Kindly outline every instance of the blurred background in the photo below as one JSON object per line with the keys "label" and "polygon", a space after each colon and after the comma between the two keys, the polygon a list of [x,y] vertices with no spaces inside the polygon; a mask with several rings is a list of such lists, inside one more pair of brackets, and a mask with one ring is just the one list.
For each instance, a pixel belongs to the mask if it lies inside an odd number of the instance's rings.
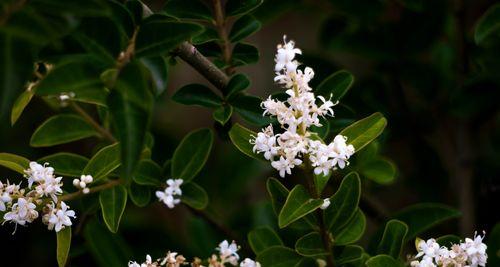
{"label": "blurred background", "polygon": [[[380,110],[388,120],[387,128],[378,141],[378,153],[393,161],[397,167],[396,180],[384,186],[369,179],[363,179],[363,199],[361,205],[368,218],[367,234],[360,244],[367,244],[370,236],[395,212],[409,205],[422,202],[439,202],[459,209],[463,216],[438,226],[424,236],[455,234],[465,237],[485,230],[487,235],[499,219],[500,161],[500,117],[498,100],[500,96],[500,42],[492,41],[479,45],[474,42],[474,28],[478,20],[496,1],[478,0],[432,0],[266,0],[253,14],[262,22],[262,29],[246,40],[260,49],[259,63],[235,69],[248,75],[252,82],[250,93],[263,97],[280,90],[273,82],[274,54],[285,33],[304,52],[298,61],[313,68],[316,74],[312,87],[337,70],[346,69],[353,73],[356,79],[353,87],[335,110],[336,118],[332,119],[332,132],[345,121],[353,121]],[[246,237],[247,232],[259,225],[276,225],[265,187],[266,178],[277,175],[270,165],[250,159],[235,149],[224,133],[224,129],[218,129],[219,135],[208,162],[196,181],[209,193],[210,203],[207,212],[213,223],[183,207],[170,210],[156,202],[145,208],[137,208],[129,203],[117,236],[97,227],[91,235],[111,235],[109,246],[116,246],[117,255],[126,259],[142,260],[146,252],[158,258],[167,250],[179,251],[189,258],[193,256],[208,257],[222,239],[235,239],[242,247],[241,254],[251,256]],[[173,93],[183,85],[195,82],[209,84],[188,65],[179,60],[169,71],[168,90],[157,100],[152,128],[155,139],[153,158],[161,163],[170,158],[179,141],[189,132],[199,127],[214,127],[211,112],[205,108],[181,105],[170,100]],[[35,128],[56,112],[36,97],[17,123],[11,127],[7,118],[3,118],[0,127],[0,151],[23,155],[33,160],[55,152],[69,151],[89,156],[93,153],[90,149],[96,140],[90,139],[47,149],[29,148],[29,139]],[[3,259],[16,254],[11,266],[55,266],[55,235],[38,222],[26,228],[18,227],[16,234],[12,235],[13,227],[7,224],[0,228],[0,239],[6,244],[0,252]],[[95,266],[98,252],[90,250],[77,221],[75,241],[72,245],[70,266]],[[143,1],[154,10],[159,10],[165,1]],[[0,174],[2,180],[17,175],[2,168]],[[301,177],[288,177],[282,180],[286,184]],[[344,173],[337,173],[334,178],[338,181]],[[259,128],[247,125],[255,131]]]}

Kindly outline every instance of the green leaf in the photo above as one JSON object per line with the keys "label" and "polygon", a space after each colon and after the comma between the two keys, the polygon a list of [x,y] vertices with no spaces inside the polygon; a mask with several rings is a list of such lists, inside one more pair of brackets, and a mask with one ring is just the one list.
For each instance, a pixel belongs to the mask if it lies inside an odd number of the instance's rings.
{"label": "green leaf", "polygon": [[340,100],[347,92],[352,86],[354,82],[354,76],[349,72],[345,70],[341,70],[332,74],[325,79],[320,83],[316,89],[316,94],[321,95],[328,99],[331,97],[331,101],[334,103]]}
{"label": "green leaf", "polygon": [[480,45],[489,41],[490,37],[498,37],[500,30],[500,4],[497,3],[489,8],[479,20],[475,28],[474,37],[476,44]]}
{"label": "green leaf", "polygon": [[318,199],[312,199],[307,192],[307,190],[301,185],[296,185],[290,192],[283,207],[280,212],[278,216],[278,224],[280,228],[284,228],[293,222],[303,217],[312,212],[321,206],[324,200]]}
{"label": "green leaf", "polygon": [[254,253],[258,255],[265,250],[270,247],[275,246],[282,246],[283,242],[274,230],[267,226],[265,226],[253,230],[248,233],[248,241],[250,246],[254,252]]}
{"label": "green leaf", "polygon": [[263,110],[260,105],[262,101],[260,98],[254,96],[242,95],[238,95],[238,96],[230,100],[230,102],[234,108],[237,113],[245,120],[250,123],[255,125],[260,126],[268,125],[271,121],[268,117],[263,116]]}
{"label": "green leaf", "polygon": [[233,76],[232,76],[226,88],[225,89],[227,92],[227,98],[231,98],[233,95],[246,89],[250,86],[250,81],[246,75],[242,74],[237,74]]}
{"label": "green leaf", "polygon": [[341,131],[339,134],[347,137],[347,143],[353,145],[357,153],[359,151],[380,135],[383,131],[387,123],[387,121],[382,114],[377,112],[361,120],[357,121]]}
{"label": "green leaf", "polygon": [[87,245],[91,254],[99,266],[111,266],[115,267],[122,266],[130,260],[130,256],[132,253],[120,235],[110,233],[106,228],[99,224],[97,220],[93,219],[85,224],[83,234]]}
{"label": "green leaf", "polygon": [[45,163],[49,163],[51,167],[53,167],[55,173],[61,175],[74,177],[78,177],[83,174],[82,172],[88,163],[89,159],[83,156],[77,154],[65,152],[60,152],[50,155],[46,156],[37,160],[41,164]]}
{"label": "green leaf", "polygon": [[436,238],[436,242],[441,246],[444,246],[449,248],[453,245],[451,244],[457,244],[461,243],[461,238],[455,235],[445,235],[438,238]]}
{"label": "green leaf", "polygon": [[21,93],[21,94],[16,100],[13,105],[11,113],[11,125],[14,125],[16,121],[17,121],[24,110],[30,102],[34,94],[34,92],[30,90],[29,92],[28,90]]}
{"label": "green leaf", "polygon": [[383,255],[378,255],[370,258],[370,259],[366,261],[366,266],[369,267],[399,267],[403,266],[403,265],[389,255],[385,255],[381,254]]}
{"label": "green leaf", "polygon": [[174,17],[186,19],[199,19],[212,20],[212,13],[208,7],[202,2],[198,0],[168,0],[163,9],[165,12],[167,14]]}
{"label": "green leaf", "polygon": [[233,25],[233,26],[229,35],[229,38],[232,43],[235,43],[249,36],[261,29],[261,23],[251,15],[247,15],[237,19]]}
{"label": "green leaf", "polygon": [[109,95],[107,101],[112,119],[120,141],[123,178],[130,179],[136,167],[145,143],[145,138],[152,109],[153,99],[148,89],[147,81],[145,77],[145,69],[136,61],[127,64],[121,71],[116,81],[114,90]]}
{"label": "green leaf", "polygon": [[240,66],[255,63],[259,60],[259,53],[258,49],[254,46],[249,44],[243,43],[237,43],[234,47],[232,57],[234,66]]}
{"label": "green leaf", "polygon": [[226,16],[236,16],[245,14],[250,12],[262,4],[263,0],[228,0],[225,7],[226,12]]}
{"label": "green leaf", "polygon": [[192,39],[192,43],[196,45],[200,45],[206,43],[218,40],[219,38],[218,32],[214,29],[213,28],[205,27],[204,31],[198,35],[194,36]]}
{"label": "green leaf", "polygon": [[187,105],[196,105],[213,108],[218,107],[222,104],[222,99],[217,95],[209,88],[204,85],[198,84],[188,84],[177,91],[172,97],[173,100],[179,103]]}
{"label": "green leaf", "polygon": [[355,245],[350,245],[346,246],[336,246],[333,251],[334,255],[334,262],[336,266],[344,266],[345,264],[357,262],[362,260],[363,254],[364,251],[362,247]]}
{"label": "green leaf", "polygon": [[459,217],[461,214],[459,211],[448,206],[436,203],[421,203],[414,205],[410,206],[396,213],[393,218],[401,221],[407,224],[409,229],[406,237],[406,241],[414,239],[416,236],[438,224],[450,219]]}
{"label": "green leaf", "polygon": [[260,160],[265,160],[262,154],[258,154],[253,152],[253,146],[250,142],[250,140],[255,138],[258,134],[248,129],[237,123],[234,124],[229,132],[229,136],[233,144],[243,153],[250,157]]}
{"label": "green leaf", "polygon": [[355,242],[359,240],[362,236],[365,230],[366,224],[366,220],[365,216],[359,208],[354,215],[342,229],[342,230],[338,231],[334,229],[333,231],[334,241],[335,245],[340,246],[350,244]]}
{"label": "green leaf", "polygon": [[325,224],[330,231],[337,231],[346,225],[356,212],[361,194],[361,184],[360,179],[357,173],[351,172],[343,178],[338,190],[330,199],[331,203],[328,208],[324,210],[325,220]]}
{"label": "green leaf", "polygon": [[101,191],[99,195],[99,200],[102,211],[102,215],[105,223],[111,232],[116,233],[118,230],[121,219],[126,206],[127,198],[127,191],[125,187],[121,185],[120,185]]}
{"label": "green leaf", "polygon": [[129,187],[129,189],[128,193],[131,200],[135,205],[139,207],[144,207],[148,205],[151,199],[151,191],[150,187],[138,184],[134,182],[132,182]]}
{"label": "green leaf", "polygon": [[107,93],[100,78],[100,70],[95,67],[96,61],[88,58],[79,58],[76,60],[69,60],[55,65],[48,73],[39,83],[36,87],[36,94],[40,96],[54,95],[57,96],[63,93],[71,93],[73,100],[104,106]]}
{"label": "green leaf", "polygon": [[82,174],[90,175],[94,178],[94,182],[99,180],[105,177],[120,166],[121,163],[120,158],[120,148],[119,143],[116,143],[105,147],[101,149],[90,159],[88,163],[85,167]]}
{"label": "green leaf", "polygon": [[137,35],[135,55],[138,57],[153,56],[159,56],[167,54],[171,50],[177,47],[182,42],[187,40],[191,37],[202,32],[204,28],[199,25],[191,23],[172,22],[167,16],[165,19],[146,20],[141,26]]}
{"label": "green leaf", "polygon": [[308,234],[299,238],[295,244],[295,249],[297,253],[304,256],[313,257],[325,255],[329,254],[325,250],[323,245],[322,238],[319,233],[315,232],[312,232]]}
{"label": "green leaf", "polygon": [[395,179],[396,175],[396,168],[395,164],[391,161],[387,159],[379,157],[373,160],[371,160],[365,163],[361,163],[359,170],[361,174],[367,178],[372,180],[377,183],[385,185],[393,183]]}
{"label": "green leaf", "polygon": [[233,109],[231,105],[223,105],[214,110],[213,115],[214,120],[218,122],[222,125],[225,125],[229,120],[230,119],[233,112]]}
{"label": "green leaf", "polygon": [[327,175],[325,175],[322,173],[318,175],[315,174],[314,177],[314,183],[316,191],[318,195],[321,195],[331,176],[332,175],[331,172]]}
{"label": "green leaf", "polygon": [[152,82],[154,86],[154,94],[157,96],[161,95],[165,91],[167,87],[168,71],[168,63],[165,58],[160,56],[154,57],[144,57],[140,59],[140,60],[149,71],[150,73]]}
{"label": "green leaf", "polygon": [[63,229],[58,232],[56,232],[57,246],[57,254],[56,252],[57,258],[58,266],[61,267],[67,266],[66,265],[70,249],[71,241],[71,227],[64,227]]}
{"label": "green leaf", "polygon": [[377,254],[385,254],[389,255],[394,258],[397,259],[401,253],[403,245],[404,245],[405,237],[408,231],[408,226],[403,222],[396,220],[390,220],[386,225],[383,236],[378,246],[377,250]]}
{"label": "green leaf", "polygon": [[159,186],[164,183],[163,179],[162,170],[160,166],[153,161],[148,159],[145,159],[140,162],[135,173],[133,177],[134,182],[140,185]]}
{"label": "green leaf", "polygon": [[0,165],[24,175],[25,174],[24,170],[28,169],[29,167],[30,160],[18,155],[7,153],[0,153]]}
{"label": "green leaf", "polygon": [[205,164],[209,156],[212,146],[214,137],[212,131],[209,129],[203,128],[189,133],[181,142],[174,152],[172,159],[171,173],[173,178],[182,179],[187,182],[194,178],[198,174]]}
{"label": "green leaf", "polygon": [[259,254],[258,254],[256,259],[262,266],[271,267],[287,267],[294,266],[301,261],[302,257],[293,250],[289,248],[281,246],[273,246],[266,249]]}
{"label": "green leaf", "polygon": [[283,206],[286,201],[287,197],[289,194],[289,190],[276,179],[274,178],[270,178],[267,180],[266,187],[268,192],[270,196],[273,208],[274,211],[276,215],[278,215],[282,209]]}
{"label": "green leaf", "polygon": [[183,184],[181,188],[183,193],[181,198],[182,202],[195,209],[196,209],[200,210],[205,209],[208,204],[208,196],[206,192],[202,187],[195,183],[191,182],[185,184]]}
{"label": "green leaf", "polygon": [[77,115],[67,114],[59,114],[61,115],[56,115],[50,118],[37,128],[33,134],[30,141],[30,145],[34,147],[43,147],[56,145],[70,142],[98,135],[94,128],[90,125],[81,117]]}

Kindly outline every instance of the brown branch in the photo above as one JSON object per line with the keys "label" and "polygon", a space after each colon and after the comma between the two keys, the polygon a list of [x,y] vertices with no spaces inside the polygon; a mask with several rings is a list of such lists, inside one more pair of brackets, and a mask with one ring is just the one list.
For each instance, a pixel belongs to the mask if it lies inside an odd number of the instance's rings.
{"label": "brown branch", "polygon": [[107,189],[114,187],[123,183],[123,180],[119,179],[115,179],[117,180],[111,180],[103,184],[94,187],[90,187],[89,189],[89,193],[85,194],[81,191],[79,191],[72,193],[60,196],[58,199],[61,201],[68,201],[76,199],[85,195],[98,192]]}
{"label": "brown branch", "polygon": [[214,23],[218,33],[219,37],[222,41],[220,44],[222,52],[223,59],[227,66],[226,70],[226,74],[231,75],[234,71],[231,65],[232,63],[232,58],[231,43],[228,37],[225,15],[222,9],[222,5],[221,0],[213,0],[213,6],[215,19]]}
{"label": "brown branch", "polygon": [[218,89],[223,92],[229,81],[229,77],[216,66],[209,60],[205,57],[191,44],[187,42],[184,42],[173,52],[183,60],[190,65],[202,75],[211,83]]}
{"label": "brown branch", "polygon": [[78,114],[82,116],[84,120],[88,122],[100,135],[108,140],[113,143],[117,142],[117,140],[108,130],[103,127],[97,122],[82,108],[76,103],[72,101],[71,100],[70,105],[74,111],[75,110]]}

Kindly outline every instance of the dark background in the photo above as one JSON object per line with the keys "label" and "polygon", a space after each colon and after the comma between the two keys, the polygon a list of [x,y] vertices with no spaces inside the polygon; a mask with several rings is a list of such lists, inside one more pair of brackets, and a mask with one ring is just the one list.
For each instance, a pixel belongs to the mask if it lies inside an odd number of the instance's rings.
{"label": "dark background", "polygon": [[[354,86],[336,110],[336,118],[360,118],[376,111],[382,112],[388,120],[388,126],[379,141],[382,154],[395,162],[398,168],[398,176],[395,183],[384,187],[367,180],[363,180],[364,193],[371,201],[360,206],[368,211],[367,237],[360,242],[365,245],[370,234],[382,224],[384,217],[408,205],[421,202],[440,202],[461,210],[463,216],[436,227],[423,237],[448,234],[472,236],[475,230],[489,232],[499,220],[500,120],[498,105],[500,82],[500,46],[495,43],[485,46],[476,45],[473,38],[474,28],[479,18],[495,1],[355,0],[320,0],[298,1],[267,0],[254,14],[263,22],[262,30],[246,40],[260,48],[260,59],[257,64],[236,69],[249,76],[252,82],[251,93],[264,97],[279,89],[273,82],[273,59],[277,42],[281,42],[284,33],[304,51],[300,61],[316,70],[313,86],[331,73],[343,68],[352,72],[356,78]],[[212,217],[229,228],[243,247],[242,255],[251,255],[246,244],[246,233],[253,228],[274,221],[265,188],[266,177],[277,175],[269,165],[249,159],[238,151],[224,138],[218,138],[208,162],[196,181],[207,190],[210,198],[209,211]],[[146,208],[139,209],[129,204],[120,227],[121,250],[127,259],[142,260],[147,252],[158,258],[167,249],[181,252],[186,256],[208,257],[220,240],[229,238],[183,207],[170,210],[155,202]],[[157,100],[152,128],[155,138],[154,159],[161,162],[169,158],[181,138],[193,129],[213,126],[211,114],[207,109],[177,104],[169,98],[181,86],[194,82],[206,83],[204,79],[180,60],[170,71],[168,90]],[[19,154],[34,160],[57,151],[69,151],[90,156],[95,140],[90,139],[47,149],[29,148],[29,138],[38,125],[56,112],[36,97],[17,123],[13,127],[5,117],[0,124],[0,151]],[[0,228],[0,238],[4,245],[0,253],[2,258],[15,260],[12,266],[55,266],[55,234],[46,230],[38,220],[28,227],[18,227],[16,234],[11,236],[14,226],[7,224]],[[92,266],[96,264],[86,250],[86,246],[76,227],[70,266]],[[0,178],[16,180],[18,175],[1,168]],[[162,1],[144,1],[154,9],[162,7]],[[285,184],[294,178],[285,178]]]}

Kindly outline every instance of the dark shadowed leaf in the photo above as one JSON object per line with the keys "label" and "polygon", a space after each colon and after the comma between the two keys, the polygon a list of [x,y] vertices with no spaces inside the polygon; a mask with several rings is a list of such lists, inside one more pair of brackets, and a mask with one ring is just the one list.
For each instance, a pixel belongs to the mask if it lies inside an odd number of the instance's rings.
{"label": "dark shadowed leaf", "polygon": [[242,118],[248,122],[258,126],[263,126],[268,124],[272,121],[267,117],[263,116],[263,110],[260,105],[262,101],[260,98],[254,96],[244,95],[238,95],[238,96],[230,100],[230,102],[233,106],[235,110]]}
{"label": "dark shadowed leaf", "polygon": [[157,96],[161,95],[165,91],[167,87],[168,71],[168,62],[164,57],[158,56],[156,57],[144,57],[140,59],[140,60],[149,71],[150,73],[152,82],[154,86],[154,94]]}
{"label": "dark shadowed leaf", "polygon": [[346,225],[356,212],[360,197],[361,191],[361,184],[359,176],[354,171],[344,177],[336,193],[330,198],[331,202],[328,208],[324,211],[325,217],[325,221],[327,228],[331,231],[337,231]]}
{"label": "dark shadowed leaf", "polygon": [[262,266],[271,267],[289,267],[294,266],[301,261],[302,257],[293,250],[289,248],[282,246],[273,246],[266,249],[257,255],[257,260]]}
{"label": "dark shadowed leaf", "polygon": [[322,238],[318,232],[313,232],[299,238],[295,244],[295,251],[301,255],[311,257],[323,255],[327,255],[328,254],[323,247]]}
{"label": "dark shadowed leaf", "polygon": [[201,129],[192,132],[185,136],[174,152],[172,159],[171,173],[173,178],[182,179],[187,182],[194,178],[204,166],[209,156],[213,142],[213,132],[209,129]]}
{"label": "dark shadowed leaf", "polygon": [[215,108],[220,106],[222,102],[222,99],[214,93],[211,89],[204,85],[198,84],[188,84],[178,90],[171,98],[175,101],[187,105],[197,105],[207,107]]}
{"label": "dark shadowed leaf", "polygon": [[475,30],[474,37],[476,44],[480,45],[489,41],[490,37],[497,37],[500,33],[500,4],[495,4],[487,10],[484,14],[479,20],[476,26]]}
{"label": "dark shadowed leaf", "polygon": [[380,184],[391,184],[395,179],[397,171],[396,166],[393,162],[387,159],[380,157],[374,159],[360,164],[359,168],[359,172],[365,177],[370,179]]}
{"label": "dark shadowed leaf", "polygon": [[366,261],[366,266],[369,267],[402,267],[403,265],[389,255],[385,255],[381,254],[383,255],[379,255],[372,257]]}
{"label": "dark shadowed leaf", "polygon": [[63,114],[59,115],[56,115],[50,118],[37,128],[33,134],[30,141],[30,146],[39,147],[51,146],[70,142],[98,135],[94,128],[81,117],[77,115],[67,114]]}
{"label": "dark shadowed leaf", "polygon": [[225,90],[226,90],[227,94],[227,98],[231,98],[233,95],[246,89],[250,86],[250,81],[246,75],[242,74],[237,74],[232,77],[231,78]]}
{"label": "dark shadowed leaf", "polygon": [[230,41],[234,43],[240,41],[258,31],[261,27],[261,23],[251,15],[247,15],[242,17],[235,21],[232,28],[230,33],[229,36]]}
{"label": "dark shadowed leaf", "polygon": [[41,164],[48,163],[56,170],[53,171],[57,174],[66,176],[77,177],[83,174],[83,171],[89,161],[89,159],[83,156],[77,154],[65,152],[61,152],[46,156],[37,160],[37,162]]}
{"label": "dark shadowed leaf", "polygon": [[181,198],[182,202],[191,207],[195,209],[203,210],[208,204],[208,195],[204,189],[196,183],[190,182],[186,184],[183,184],[181,188],[183,193]]}
{"label": "dark shadowed leaf", "polygon": [[398,258],[401,253],[403,245],[404,245],[405,237],[408,231],[408,226],[403,222],[396,220],[390,220],[386,225],[382,238],[378,246],[377,254],[386,254],[396,259]]}
{"label": "dark shadowed leaf", "polygon": [[282,246],[283,244],[280,238],[274,230],[267,226],[261,227],[253,230],[248,233],[248,241],[254,253],[258,255],[266,249],[273,246]]}
{"label": "dark shadowed leaf", "polygon": [[188,19],[199,19],[212,20],[212,13],[208,7],[201,1],[197,0],[168,0],[163,9],[165,13],[174,17]]}
{"label": "dark shadowed leaf", "polygon": [[151,199],[151,188],[148,186],[141,185],[134,182],[132,182],[129,187],[128,194],[130,198],[135,205],[139,207],[144,207],[148,205]]}
{"label": "dark shadowed leaf", "polygon": [[263,0],[228,0],[225,7],[226,9],[226,15],[229,16],[235,16],[245,14],[250,12],[262,4]]}
{"label": "dark shadowed leaf", "polygon": [[366,226],[366,218],[362,211],[359,208],[354,215],[343,228],[339,231],[335,230],[333,231],[334,239],[334,244],[338,246],[347,245],[355,242],[359,240],[362,236],[365,230]]}
{"label": "dark shadowed leaf", "polygon": [[233,109],[231,105],[223,105],[214,110],[213,115],[214,120],[218,122],[222,125],[225,125],[229,120],[230,119],[233,112]]}
{"label": "dark shadowed leaf", "polygon": [[316,89],[316,93],[323,96],[328,100],[331,96],[331,101],[334,103],[340,100],[346,93],[350,89],[354,82],[354,76],[349,72],[345,70],[341,70],[332,74],[325,79],[320,83]]}
{"label": "dark shadowed leaf", "polygon": [[134,175],[133,179],[136,183],[140,185],[159,186],[166,181],[163,179],[162,170],[160,166],[153,161],[148,159],[145,159],[140,162]]}
{"label": "dark shadowed leaf", "polygon": [[[333,251],[334,255],[334,263],[338,266],[343,266],[349,263],[354,263],[358,262],[362,260],[363,254],[364,251],[362,247],[355,245],[350,245],[346,246],[338,246],[334,247]],[[361,264],[357,264],[359,265],[353,265],[356,266],[361,266]]]}
{"label": "dark shadowed leaf", "polygon": [[254,46],[249,44],[242,43],[238,43],[234,46],[233,53],[233,64],[236,66],[248,65],[249,64],[256,63],[259,59],[259,53],[258,49]]}

